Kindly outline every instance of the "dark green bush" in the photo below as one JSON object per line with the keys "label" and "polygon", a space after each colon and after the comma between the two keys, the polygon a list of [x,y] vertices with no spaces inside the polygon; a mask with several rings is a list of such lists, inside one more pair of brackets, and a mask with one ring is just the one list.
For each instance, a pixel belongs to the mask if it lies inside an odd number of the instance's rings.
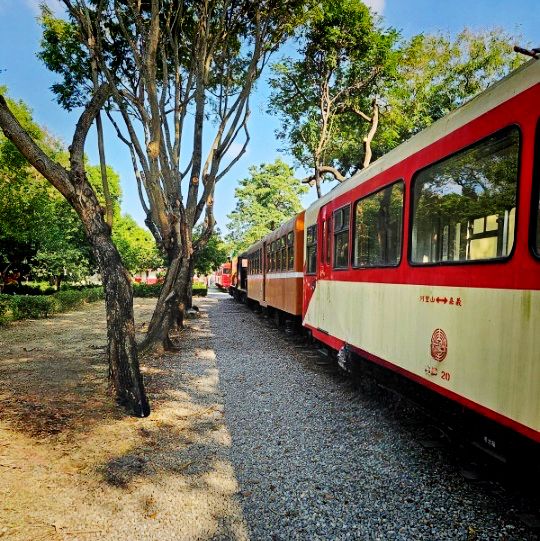
{"label": "dark green bush", "polygon": [[48,295],[52,294],[57,290],[49,285],[41,284],[32,285],[24,284],[20,285],[16,284],[9,284],[4,287],[4,293],[12,295]]}
{"label": "dark green bush", "polygon": [[134,297],[140,297],[147,298],[154,297],[158,298],[163,284],[155,284],[133,283],[133,291]]}
{"label": "dark green bush", "polygon": [[57,292],[54,296],[58,303],[58,307],[57,311],[61,312],[65,311],[82,306],[86,300],[86,296],[83,292],[75,290],[65,290]]}
{"label": "dark green bush", "polygon": [[11,320],[32,319],[47,317],[53,313],[62,312],[81,306],[87,302],[94,302],[104,298],[104,292],[102,287],[93,287],[80,290],[67,290],[61,291],[52,295],[0,295],[0,324],[4,324]]}
{"label": "dark green bush", "polygon": [[207,296],[208,290],[206,286],[204,287],[195,287],[194,285],[192,292],[193,296],[200,296],[204,297]]}
{"label": "dark green bush", "polygon": [[11,302],[11,310],[13,319],[17,320],[24,319],[34,319],[46,317],[55,311],[55,302],[52,296],[46,296],[34,295],[30,296],[13,295]]}
{"label": "dark green bush", "polygon": [[0,326],[8,322],[10,318],[11,308],[11,304],[12,296],[8,295],[0,294]]}
{"label": "dark green bush", "polygon": [[[161,290],[162,284],[153,284],[133,283],[133,289],[134,297],[152,298],[153,297],[158,298]],[[207,296],[207,288],[205,284],[195,283],[197,284],[193,284],[193,296]]]}

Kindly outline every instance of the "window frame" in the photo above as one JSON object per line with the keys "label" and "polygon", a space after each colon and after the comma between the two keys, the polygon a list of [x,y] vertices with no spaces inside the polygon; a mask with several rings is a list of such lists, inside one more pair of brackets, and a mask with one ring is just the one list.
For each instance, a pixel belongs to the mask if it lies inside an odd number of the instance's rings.
{"label": "window frame", "polygon": [[280,272],[283,272],[287,270],[287,264],[288,260],[287,247],[286,234],[280,238],[281,263]]}
{"label": "window frame", "polygon": [[[341,271],[350,269],[351,255],[352,252],[351,247],[351,210],[352,206],[350,202],[334,210],[332,213],[330,222],[332,223],[331,233],[332,240],[331,261],[329,261],[327,265],[331,265],[332,270]],[[342,227],[336,234],[335,223],[335,214],[347,208],[349,209],[349,219],[347,231],[348,233],[348,252],[345,266],[336,266],[336,257],[335,251],[336,245],[335,236],[341,234],[346,230]]]}
{"label": "window frame", "polygon": [[[287,266],[286,271],[290,271],[294,270],[295,260],[295,256],[294,243],[295,239],[294,232],[292,231],[287,233],[286,237],[287,247]],[[292,259],[290,258],[292,254]]]}
{"label": "window frame", "polygon": [[[533,166],[532,185],[531,198],[530,221],[529,236],[529,249],[532,256],[535,260],[540,260],[540,240],[538,230],[538,223],[540,220],[540,137],[540,116],[536,125],[533,158],[534,161]],[[516,218],[517,216],[517,207],[516,209]]]}
{"label": "window frame", "polygon": [[[310,276],[316,276],[317,272],[318,242],[318,226],[317,221],[316,223],[306,228],[306,249],[305,253],[306,259],[306,268],[305,275]],[[308,269],[309,258],[308,255],[308,250],[310,246],[315,246],[315,269],[311,273]],[[309,230],[313,230],[314,234],[313,235],[314,241],[310,244],[308,241],[308,234]]]}
{"label": "window frame", "polygon": [[[352,234],[352,240],[350,254],[350,260],[351,268],[355,270],[365,270],[381,268],[398,268],[401,264],[403,260],[403,252],[405,236],[405,219],[406,197],[406,184],[404,178],[399,178],[390,183],[378,188],[355,201],[353,205]],[[356,230],[356,210],[358,203],[382,191],[400,183],[403,185],[403,199],[401,219],[401,241],[399,253],[399,261],[395,264],[362,266],[354,266],[354,245]]]}
{"label": "window frame", "polygon": [[[522,161],[523,141],[523,134],[520,126],[514,122],[485,135],[473,142],[415,171],[411,176],[410,189],[411,194],[408,208],[409,214],[408,225],[408,238],[407,261],[410,266],[424,268],[430,267],[472,265],[483,265],[507,263],[513,258],[518,241],[519,205],[521,186]],[[506,132],[510,132],[512,129],[516,129],[518,134],[518,156],[517,163],[515,211],[514,236],[514,240],[512,248],[507,256],[494,258],[457,261],[443,261],[423,263],[412,261],[412,240],[414,216],[414,192],[415,184],[420,173],[427,169],[445,161],[480,144],[488,139]]]}

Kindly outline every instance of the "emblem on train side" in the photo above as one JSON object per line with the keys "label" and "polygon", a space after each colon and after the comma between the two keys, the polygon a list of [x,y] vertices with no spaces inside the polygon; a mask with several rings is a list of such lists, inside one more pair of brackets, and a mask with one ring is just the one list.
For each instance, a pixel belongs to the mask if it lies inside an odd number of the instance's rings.
{"label": "emblem on train side", "polygon": [[448,346],[447,337],[445,333],[442,329],[438,328],[433,331],[431,339],[431,355],[434,360],[441,362],[446,358],[447,354]]}

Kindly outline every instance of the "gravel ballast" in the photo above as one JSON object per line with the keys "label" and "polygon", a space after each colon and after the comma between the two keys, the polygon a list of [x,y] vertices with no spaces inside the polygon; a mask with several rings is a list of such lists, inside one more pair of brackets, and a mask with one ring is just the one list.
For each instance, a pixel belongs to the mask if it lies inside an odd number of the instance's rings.
{"label": "gravel ballast", "polygon": [[232,437],[230,455],[240,486],[240,498],[253,540],[345,540],[349,539],[374,540],[522,540],[539,538],[518,520],[518,510],[508,494],[490,482],[471,483],[461,477],[447,450],[423,448],[418,442],[418,424],[415,411],[390,393],[373,392],[355,383],[331,365],[327,366],[261,317],[224,295],[218,295],[219,302],[207,304],[225,406],[225,419]]}

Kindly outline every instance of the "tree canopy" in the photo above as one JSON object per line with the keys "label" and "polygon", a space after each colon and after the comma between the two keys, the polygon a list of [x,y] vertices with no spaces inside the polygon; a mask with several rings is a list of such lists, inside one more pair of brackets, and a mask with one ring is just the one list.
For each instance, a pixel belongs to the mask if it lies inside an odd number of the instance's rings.
{"label": "tree canopy", "polygon": [[[394,30],[381,28],[380,23],[363,3],[356,0],[325,0],[317,4],[297,35],[297,51],[299,58],[286,58],[273,65],[272,90],[269,111],[279,116],[282,124],[277,137],[284,141],[286,150],[293,155],[301,167],[314,172],[308,179],[315,184],[319,197],[321,193],[320,185],[325,176],[340,180],[358,168],[360,151],[358,141],[365,141],[364,150],[365,162],[369,163],[371,152],[370,142],[378,121],[378,97],[384,87],[394,76],[399,55],[395,49],[398,33]],[[354,152],[355,160],[349,160]]]}
{"label": "tree canopy", "polygon": [[401,44],[401,57],[394,82],[387,87],[384,94],[385,105],[375,142],[377,156],[381,155],[452,111],[521,65],[527,59],[513,51],[512,44],[521,40],[500,29],[487,30],[475,32],[465,29],[454,38],[440,33],[418,35]]}
{"label": "tree canopy", "polygon": [[300,196],[306,193],[309,188],[294,176],[292,168],[278,158],[274,163],[249,167],[250,176],[240,180],[239,187],[235,189],[236,207],[228,216],[229,220],[228,226],[229,232],[227,239],[231,244],[235,253],[239,253],[289,219],[302,210]]}
{"label": "tree canopy", "polygon": [[[194,260],[194,265],[195,273],[202,276],[205,276],[218,269],[221,265],[227,261],[229,254],[229,248],[222,238],[219,229],[216,229],[203,249],[198,252]],[[199,235],[202,228],[197,228],[195,234],[195,238]]]}
{"label": "tree canopy", "polygon": [[467,101],[525,61],[525,57],[514,53],[511,45],[520,40],[499,29],[475,32],[465,29],[454,38],[440,33],[418,35],[408,40],[400,40],[396,30],[382,30],[380,19],[375,18],[362,3],[350,0],[327,0],[318,4],[299,33],[297,51],[299,58],[285,58],[273,66],[272,89],[269,111],[280,118],[281,126],[277,132],[278,138],[284,141],[284,149],[296,159],[298,165],[313,173],[305,180],[316,185],[320,197],[320,181],[325,180],[342,180],[388,151]]}

